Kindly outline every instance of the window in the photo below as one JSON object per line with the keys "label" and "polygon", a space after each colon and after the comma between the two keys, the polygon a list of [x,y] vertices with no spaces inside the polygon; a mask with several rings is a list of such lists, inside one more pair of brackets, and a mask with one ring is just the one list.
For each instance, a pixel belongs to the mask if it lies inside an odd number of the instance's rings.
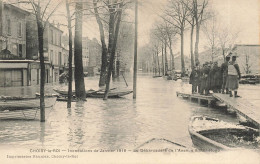
{"label": "window", "polygon": [[53,30],[50,30],[50,40],[51,38],[50,42],[53,44],[54,37],[53,39],[54,36],[53,35]]}
{"label": "window", "polygon": [[22,23],[20,22],[18,22],[18,36],[21,37],[22,37]]}
{"label": "window", "polygon": [[59,52],[58,61],[58,65],[61,66],[62,61],[62,57],[61,52]]}
{"label": "window", "polygon": [[53,44],[56,44],[56,35],[54,31],[53,32]]}
{"label": "window", "polygon": [[61,39],[62,35],[60,35],[59,40],[59,46],[61,46]]}
{"label": "window", "polygon": [[19,57],[23,57],[23,50],[22,46],[23,48],[22,44],[19,44],[19,48],[18,53]]}
{"label": "window", "polygon": [[53,50],[51,50],[50,53],[50,63],[51,61],[54,65],[53,60]]}
{"label": "window", "polygon": [[8,35],[11,35],[11,20],[9,19],[7,19],[7,29]]}

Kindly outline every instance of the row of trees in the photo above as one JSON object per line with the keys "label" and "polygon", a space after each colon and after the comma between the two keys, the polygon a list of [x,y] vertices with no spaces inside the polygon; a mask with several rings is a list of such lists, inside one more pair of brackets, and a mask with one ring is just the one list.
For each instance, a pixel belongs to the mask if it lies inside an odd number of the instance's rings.
{"label": "row of trees", "polygon": [[[169,0],[167,6],[163,11],[163,14],[159,15],[160,20],[154,23],[154,27],[151,31],[149,47],[153,50],[150,54],[152,54],[153,61],[153,65],[157,67],[154,68],[159,68],[157,71],[162,67],[162,74],[165,75],[169,69],[171,72],[175,69],[174,52],[173,48],[176,44],[177,40],[180,39],[181,70],[184,75],[185,70],[184,51],[184,40],[186,33],[186,31],[190,30],[190,61],[192,70],[196,63],[200,64],[199,63],[199,46],[201,34],[204,34],[205,38],[208,42],[207,48],[212,50],[211,56],[213,60],[217,48],[220,47],[221,48],[223,57],[225,56],[227,50],[231,50],[234,43],[238,35],[238,32],[227,28],[217,20],[217,14],[213,10],[210,5],[208,0]],[[170,64],[168,63],[167,56],[167,47],[170,52]],[[160,53],[162,54],[162,66],[160,66],[158,54]],[[195,44],[194,41],[194,35],[195,37]],[[170,69],[166,68],[169,67]]]}

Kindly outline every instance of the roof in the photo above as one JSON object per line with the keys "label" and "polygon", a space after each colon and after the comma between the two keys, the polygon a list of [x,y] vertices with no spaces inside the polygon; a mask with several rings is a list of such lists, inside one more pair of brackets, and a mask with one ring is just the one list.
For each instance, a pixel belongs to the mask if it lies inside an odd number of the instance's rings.
{"label": "roof", "polygon": [[29,15],[31,13],[18,7],[10,4],[6,4],[5,2],[4,7],[7,7],[13,9],[26,15]]}
{"label": "roof", "polygon": [[49,25],[54,28],[63,33],[63,31],[51,23],[49,21],[48,24]]}
{"label": "roof", "polygon": [[251,44],[235,44],[234,48],[236,46],[249,46],[254,47],[252,46],[256,47],[254,46],[260,46],[260,45],[253,44],[249,45]]}

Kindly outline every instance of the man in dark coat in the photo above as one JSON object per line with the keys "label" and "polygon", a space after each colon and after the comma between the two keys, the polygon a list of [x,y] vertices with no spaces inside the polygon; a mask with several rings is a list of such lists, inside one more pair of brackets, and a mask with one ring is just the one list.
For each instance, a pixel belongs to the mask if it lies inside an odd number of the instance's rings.
{"label": "man in dark coat", "polygon": [[190,84],[192,84],[192,94],[196,92],[197,92],[197,88],[199,79],[199,75],[198,72],[197,67],[194,67],[190,75]]}
{"label": "man in dark coat", "polygon": [[204,63],[206,64],[205,67],[204,71],[203,71],[206,83],[205,86],[205,95],[208,95],[209,94],[210,86],[210,79],[209,75],[210,71],[210,66],[208,62]]}
{"label": "man in dark coat", "polygon": [[197,86],[196,87],[199,94],[200,92],[201,82],[201,78],[202,74],[201,69],[199,62],[197,62],[196,65],[196,67],[198,74]]}
{"label": "man in dark coat", "polygon": [[213,89],[214,93],[221,93],[222,83],[222,77],[221,68],[219,67],[217,62],[215,62],[214,65],[213,70],[214,68],[214,75],[213,79],[214,83],[214,87]]}
{"label": "man in dark coat", "polygon": [[239,67],[236,61],[236,57],[234,54],[232,57],[232,62],[231,60],[228,64],[228,73],[226,87],[229,89],[230,95],[231,98],[233,95],[232,96],[232,91],[234,91],[234,92],[234,97],[241,97],[237,95],[237,91],[239,84],[239,80],[241,77],[241,75]]}
{"label": "man in dark coat", "polygon": [[204,65],[203,63],[203,68],[201,69],[201,73],[202,73],[200,77],[201,77],[200,79],[201,81],[200,94],[204,94],[205,92],[206,96],[209,92],[208,90],[209,88],[208,89],[209,85],[209,77],[208,79],[209,72],[208,63],[207,61]]}
{"label": "man in dark coat", "polygon": [[209,79],[208,86],[209,91],[210,90],[214,90],[215,86],[214,75],[215,74],[214,63],[210,62],[209,67],[209,72],[208,81]]}
{"label": "man in dark coat", "polygon": [[229,54],[227,57],[226,55],[225,61],[221,66],[222,80],[223,78],[222,83],[222,92],[224,95],[225,91],[226,90],[226,94],[227,94],[229,93],[228,88],[226,88],[226,84],[228,72],[228,63],[230,59],[230,58]]}
{"label": "man in dark coat", "polygon": [[206,79],[204,75],[205,64],[203,64],[202,68],[200,70],[200,91],[199,89],[200,94],[204,94],[205,87],[206,83]]}

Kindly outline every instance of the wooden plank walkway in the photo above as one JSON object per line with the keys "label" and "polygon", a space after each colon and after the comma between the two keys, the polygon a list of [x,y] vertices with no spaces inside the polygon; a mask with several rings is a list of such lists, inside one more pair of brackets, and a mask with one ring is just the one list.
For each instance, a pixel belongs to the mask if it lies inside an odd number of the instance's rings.
{"label": "wooden plank walkway", "polygon": [[220,101],[226,104],[228,108],[230,108],[234,110],[239,114],[244,117],[248,120],[250,121],[260,128],[260,109],[252,104],[247,100],[243,98],[239,98],[229,97],[229,94],[226,94],[214,93],[211,95]]}
{"label": "wooden plank walkway", "polygon": [[208,102],[208,106],[210,106],[212,101],[213,101],[217,100],[212,96],[211,95],[209,96],[201,95],[197,93],[193,94],[184,93],[176,92],[177,97],[180,96],[186,98],[184,97],[189,98],[190,102],[192,99],[197,99],[199,104],[201,104],[201,100],[204,100]]}

